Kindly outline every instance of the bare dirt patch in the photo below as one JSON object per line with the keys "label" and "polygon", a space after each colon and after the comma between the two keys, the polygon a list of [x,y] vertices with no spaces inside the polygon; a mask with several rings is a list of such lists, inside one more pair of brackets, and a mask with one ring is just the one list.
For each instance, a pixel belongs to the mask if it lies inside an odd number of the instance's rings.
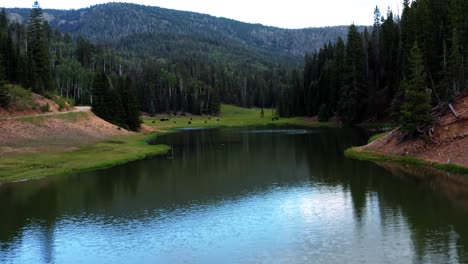
{"label": "bare dirt patch", "polygon": [[3,118],[14,117],[25,116],[29,116],[38,114],[42,114],[41,107],[49,105],[49,109],[48,113],[55,113],[60,112],[69,111],[73,108],[69,105],[65,105],[64,109],[59,110],[59,105],[52,100],[35,93],[31,93],[31,100],[35,103],[36,107],[35,108],[21,109],[23,110],[16,109],[14,105],[9,107],[9,109],[0,108],[0,117]]}
{"label": "bare dirt patch", "polygon": [[41,152],[47,150],[58,150],[62,151],[73,150],[75,147],[100,141],[115,136],[130,135],[134,133],[120,128],[101,119],[90,112],[81,112],[79,113],[72,113],[50,116],[44,116],[10,120],[0,120],[0,153],[8,153]]}
{"label": "bare dirt patch", "polygon": [[468,167],[468,95],[456,97],[456,102],[453,106],[459,115],[457,118],[448,107],[444,107],[443,110],[437,112],[434,116],[436,123],[433,135],[432,140],[422,139],[421,138],[412,140],[401,141],[403,134],[397,129],[391,132],[387,135],[377,140],[362,148],[364,150],[368,150],[388,155],[394,155],[401,156],[408,155],[431,162],[454,164],[460,165],[464,167]]}

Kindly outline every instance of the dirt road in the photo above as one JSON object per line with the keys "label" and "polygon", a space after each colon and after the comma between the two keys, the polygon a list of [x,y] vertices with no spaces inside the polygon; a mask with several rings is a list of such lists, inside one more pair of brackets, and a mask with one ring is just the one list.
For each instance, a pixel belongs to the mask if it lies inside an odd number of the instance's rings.
{"label": "dirt road", "polygon": [[31,115],[27,115],[11,117],[0,117],[0,120],[16,120],[24,118],[38,117],[43,116],[48,116],[61,115],[70,113],[81,112],[89,112],[91,111],[91,107],[89,106],[78,106],[69,111],[59,112],[54,112],[39,114]]}

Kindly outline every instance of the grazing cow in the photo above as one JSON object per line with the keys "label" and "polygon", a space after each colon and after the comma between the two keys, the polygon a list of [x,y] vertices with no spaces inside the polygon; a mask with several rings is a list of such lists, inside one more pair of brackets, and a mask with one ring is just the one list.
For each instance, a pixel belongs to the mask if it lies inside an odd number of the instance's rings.
{"label": "grazing cow", "polygon": [[192,124],[191,120],[190,122],[189,120],[188,124]]}

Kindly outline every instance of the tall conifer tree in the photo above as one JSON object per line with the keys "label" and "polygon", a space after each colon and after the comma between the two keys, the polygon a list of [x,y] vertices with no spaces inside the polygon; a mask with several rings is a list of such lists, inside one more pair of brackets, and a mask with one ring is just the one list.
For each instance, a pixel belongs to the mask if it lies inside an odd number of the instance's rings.
{"label": "tall conifer tree", "polygon": [[28,85],[37,93],[43,93],[52,90],[52,85],[49,54],[49,45],[47,37],[47,27],[45,26],[45,22],[42,11],[37,1],[36,1],[34,6],[30,13],[27,31],[27,45],[28,67]]}
{"label": "tall conifer tree", "polygon": [[404,92],[404,97],[403,104],[401,108],[401,114],[400,121],[404,131],[406,132],[413,133],[421,126],[426,124],[431,121],[431,96],[426,84],[423,57],[422,53],[416,42],[415,42],[411,50],[409,60],[409,72],[407,78],[402,83],[402,88]]}

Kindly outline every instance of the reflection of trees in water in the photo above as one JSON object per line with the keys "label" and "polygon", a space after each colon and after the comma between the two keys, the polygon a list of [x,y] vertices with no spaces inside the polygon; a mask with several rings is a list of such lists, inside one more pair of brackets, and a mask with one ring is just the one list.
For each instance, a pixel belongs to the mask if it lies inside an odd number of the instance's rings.
{"label": "reflection of trees in water", "polygon": [[[468,228],[466,221],[468,214],[468,177],[465,175],[458,175],[450,174],[430,168],[416,167],[390,163],[380,163],[380,165],[392,173],[393,177],[398,179],[398,181],[404,181],[408,184],[400,184],[400,193],[404,195],[397,196],[388,191],[387,197],[392,198],[392,202],[396,204],[404,204],[401,209],[410,224],[419,228],[413,230],[413,240],[415,248],[419,253],[418,256],[422,257],[429,251],[436,252],[444,256],[444,252],[451,252],[457,254],[460,262],[468,262]],[[438,241],[436,246],[430,244],[431,241]]]}
{"label": "reflection of trees in water", "polygon": [[36,181],[30,182],[40,186],[29,188],[25,188],[20,192],[15,188],[16,184],[9,185],[0,190],[0,212],[3,212],[0,221],[0,243],[2,252],[7,252],[12,248],[16,246],[14,241],[18,241],[25,236],[22,232],[27,229],[26,226],[34,227],[39,234],[37,238],[40,242],[43,259],[44,263],[51,263],[53,259],[53,247],[55,223],[56,219],[60,214],[58,209],[59,203],[57,187],[49,181],[45,180],[43,181]]}
{"label": "reflection of trees in water", "polygon": [[343,151],[350,146],[363,144],[362,132],[354,130],[326,129],[324,133],[316,133],[300,135],[289,135],[273,133],[250,134],[234,132],[230,130],[211,130],[172,134],[159,139],[163,143],[174,146],[174,160],[159,156],[152,161],[141,161],[110,169],[72,177],[58,177],[19,184],[7,185],[0,188],[0,202],[0,211],[9,213],[0,219],[0,243],[2,252],[8,252],[30,223],[29,218],[40,227],[44,263],[52,261],[55,222],[59,216],[86,213],[110,214],[124,221],[131,217],[139,217],[138,212],[163,208],[171,210],[193,204],[201,205],[215,203],[220,199],[234,199],[248,195],[271,191],[272,186],[289,186],[310,182],[330,187],[342,188],[351,198],[358,232],[364,229],[366,217],[371,217],[368,206],[378,202],[381,228],[384,235],[394,231],[394,224],[402,221],[407,222],[416,256],[415,262],[425,262],[424,257],[435,252],[454,252],[461,262],[468,262],[468,232],[465,222],[466,212],[452,208],[453,203],[462,209],[468,202],[468,197],[463,179],[442,177],[407,177],[407,171],[390,170],[396,177],[375,164],[344,158]]}
{"label": "reflection of trees in water", "polygon": [[9,212],[3,214],[0,220],[0,243],[2,251],[7,252],[13,247],[15,242],[20,240],[24,236],[23,231],[29,231],[28,225],[39,232],[38,237],[42,243],[41,249],[43,253],[45,263],[52,263],[54,232],[56,222],[60,216],[78,214],[85,212],[94,212],[112,206],[117,197],[128,197],[136,194],[140,174],[134,172],[139,168],[128,168],[123,166],[108,170],[105,174],[94,172],[82,176],[64,177],[52,177],[45,179],[15,184],[9,184],[0,188],[0,212]]}
{"label": "reflection of trees in water", "polygon": [[[357,227],[359,231],[364,223],[363,219],[371,212],[365,211],[372,197],[377,197],[381,226],[383,234],[390,232],[392,224],[398,223],[403,218],[407,222],[414,248],[417,257],[416,262],[424,262],[424,257],[430,254],[436,259],[443,261],[447,260],[448,252],[452,253],[462,262],[468,262],[468,227],[466,223],[468,210],[456,210],[453,206],[468,208],[468,177],[456,178],[452,176],[448,182],[446,177],[441,177],[431,172],[421,178],[408,177],[408,171],[402,172],[391,170],[396,177],[382,168],[371,163],[348,159],[343,157],[343,150],[352,145],[359,145],[360,133],[347,132],[342,134],[338,131],[331,130],[329,134],[311,135],[302,143],[310,147],[305,149],[307,153],[311,181],[321,183],[331,187],[343,186],[344,192],[349,192],[352,200]],[[440,198],[441,193],[446,197]]]}

